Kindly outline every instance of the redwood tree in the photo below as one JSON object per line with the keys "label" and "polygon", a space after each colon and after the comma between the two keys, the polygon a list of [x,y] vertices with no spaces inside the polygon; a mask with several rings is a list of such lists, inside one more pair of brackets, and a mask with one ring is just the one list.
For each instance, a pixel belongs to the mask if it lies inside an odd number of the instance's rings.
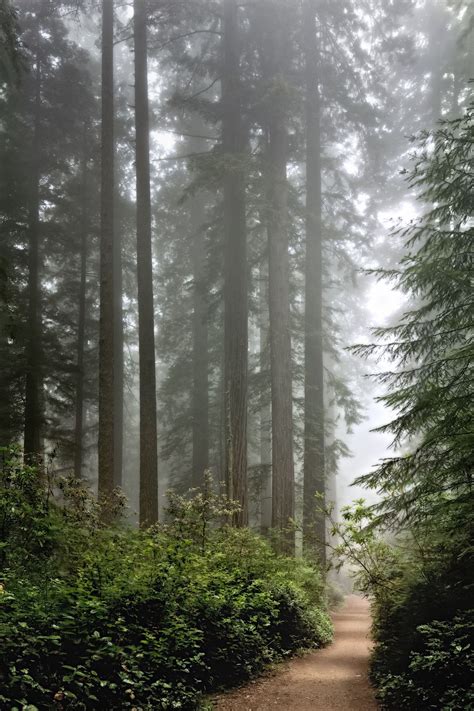
{"label": "redwood tree", "polygon": [[41,452],[41,426],[43,418],[41,392],[42,388],[41,325],[40,257],[40,167],[41,159],[39,154],[41,143],[41,54],[37,47],[35,62],[33,135],[31,154],[32,158],[30,199],[28,221],[28,331],[26,349],[25,423],[24,430],[24,449],[25,457],[31,460],[37,459]]}
{"label": "redwood tree", "polygon": [[[305,227],[306,242],[305,265],[305,343],[304,390],[304,499],[303,518],[304,532],[307,538],[312,534],[316,537],[321,558],[325,560],[325,516],[316,513],[318,507],[323,508],[325,492],[324,415],[323,321],[322,312],[322,228],[320,109],[320,100],[318,80],[318,56],[316,18],[314,0],[305,0],[303,22],[305,65],[306,183]],[[321,498],[316,502],[316,493]]]}
{"label": "redwood tree", "polygon": [[156,384],[154,322],[150,187],[148,79],[147,64],[147,15],[146,4],[141,0],[134,0],[135,101],[136,172],[137,268],[138,294],[139,375],[140,386],[140,525],[147,526],[158,521],[158,466],[157,441]]}
{"label": "redwood tree", "polygon": [[193,275],[192,356],[193,366],[192,401],[192,480],[194,488],[202,485],[204,472],[209,465],[209,369],[208,301],[206,277],[206,251],[202,194],[192,199],[190,211],[193,229],[191,251],[191,256]]}
{"label": "redwood tree", "polygon": [[240,53],[238,9],[236,0],[224,0],[222,96],[222,144],[225,162],[224,187],[224,385],[225,411],[225,466],[228,494],[241,505],[241,510],[234,518],[234,523],[239,526],[246,525],[248,517],[247,508],[247,400],[248,350],[247,242],[246,227],[244,156],[246,145],[245,132],[242,115],[240,76]]}
{"label": "redwood tree", "polygon": [[74,475],[77,480],[82,476],[83,453],[84,407],[84,382],[85,378],[84,367],[86,310],[87,304],[87,267],[88,245],[88,172],[87,137],[87,123],[84,123],[84,145],[81,170],[81,214],[82,222],[81,226],[80,249],[79,259],[80,263],[78,303],[77,352],[77,368],[75,394],[74,454]]}
{"label": "redwood tree", "polygon": [[[285,19],[286,13],[282,7],[273,8],[269,6],[266,11],[270,28],[265,45],[266,60],[269,73],[269,100],[267,118],[268,137],[266,151],[268,261],[269,265],[269,322],[272,422],[272,524],[274,528],[286,529],[294,517],[294,480],[292,374],[288,221],[288,189],[287,176],[288,142],[287,130],[289,97],[286,83],[287,39],[285,35]],[[286,544],[289,553],[294,549],[294,535],[288,534]]]}
{"label": "redwood tree", "polygon": [[101,203],[100,248],[100,333],[99,356],[99,406],[98,477],[99,497],[109,498],[114,488],[115,431],[116,425],[114,420],[115,400],[114,384],[115,376],[114,339],[114,324],[115,318],[114,297],[114,147],[113,28],[114,13],[113,0],[102,0],[102,106],[101,129]]}

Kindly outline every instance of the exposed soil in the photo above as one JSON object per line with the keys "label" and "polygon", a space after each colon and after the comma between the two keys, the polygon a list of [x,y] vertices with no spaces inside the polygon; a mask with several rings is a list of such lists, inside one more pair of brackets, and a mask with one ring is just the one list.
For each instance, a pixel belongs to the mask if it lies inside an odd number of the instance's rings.
{"label": "exposed soil", "polygon": [[367,678],[368,661],[371,645],[369,637],[370,625],[369,604],[361,598],[352,595],[347,597],[343,608],[333,614],[335,630],[334,642],[325,649],[315,651],[290,661],[281,667],[271,676],[257,680],[239,689],[214,698],[214,710],[219,711],[304,711],[372,711],[378,708]]}

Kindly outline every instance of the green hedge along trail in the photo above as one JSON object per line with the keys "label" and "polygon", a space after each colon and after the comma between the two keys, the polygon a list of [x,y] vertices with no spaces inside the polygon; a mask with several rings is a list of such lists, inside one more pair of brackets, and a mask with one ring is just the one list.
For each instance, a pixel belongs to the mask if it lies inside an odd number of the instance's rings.
{"label": "green hedge along trail", "polygon": [[217,711],[370,711],[378,709],[373,690],[368,681],[367,674],[371,642],[369,637],[371,620],[368,601],[350,594],[341,610],[332,614],[335,630],[333,643],[326,648],[312,652],[290,661],[273,675],[253,682],[237,690],[215,697],[213,708]]}

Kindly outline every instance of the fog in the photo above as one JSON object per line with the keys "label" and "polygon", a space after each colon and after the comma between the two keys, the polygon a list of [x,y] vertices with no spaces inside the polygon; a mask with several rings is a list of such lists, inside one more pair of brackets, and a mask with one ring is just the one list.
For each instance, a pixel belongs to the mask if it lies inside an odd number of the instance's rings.
{"label": "fog", "polygon": [[466,102],[473,55],[464,41],[469,21],[468,5],[432,0],[313,2],[258,0],[240,6],[232,1],[101,3],[18,0],[19,76],[3,85],[1,123],[5,281],[2,392],[2,442],[19,444],[32,459],[54,456],[53,468],[84,479],[101,497],[121,487],[130,505],[130,519],[149,524],[164,516],[168,488],[184,491],[200,486],[208,468],[216,486],[241,505],[235,523],[265,529],[293,520],[304,527],[317,520],[314,495],[336,496],[338,508],[361,496],[376,503],[378,492],[351,485],[391,453],[391,436],[373,431],[395,416],[380,399],[387,391],[370,376],[391,367],[388,361],[359,358],[350,347],[378,341],[372,329],[392,324],[411,304],[387,282],[366,271],[398,268],[404,253],[403,238],[396,230],[422,214],[405,180],[413,135],[457,114]]}

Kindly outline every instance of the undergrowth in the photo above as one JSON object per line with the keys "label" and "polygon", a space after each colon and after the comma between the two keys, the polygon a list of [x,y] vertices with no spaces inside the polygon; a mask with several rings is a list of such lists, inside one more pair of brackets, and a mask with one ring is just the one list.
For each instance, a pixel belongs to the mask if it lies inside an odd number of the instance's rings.
{"label": "undergrowth", "polygon": [[331,637],[331,625],[325,610],[323,583],[319,571],[309,563],[279,555],[265,540],[247,530],[237,530],[224,525],[234,505],[211,491],[210,482],[192,498],[172,496],[166,523],[145,531],[101,525],[100,509],[82,485],[69,480],[52,486],[32,468],[24,467],[18,454],[5,452],[0,478],[1,555],[0,624],[0,708],[30,711],[37,709],[198,709],[205,693],[243,681],[300,648],[325,644]]}

